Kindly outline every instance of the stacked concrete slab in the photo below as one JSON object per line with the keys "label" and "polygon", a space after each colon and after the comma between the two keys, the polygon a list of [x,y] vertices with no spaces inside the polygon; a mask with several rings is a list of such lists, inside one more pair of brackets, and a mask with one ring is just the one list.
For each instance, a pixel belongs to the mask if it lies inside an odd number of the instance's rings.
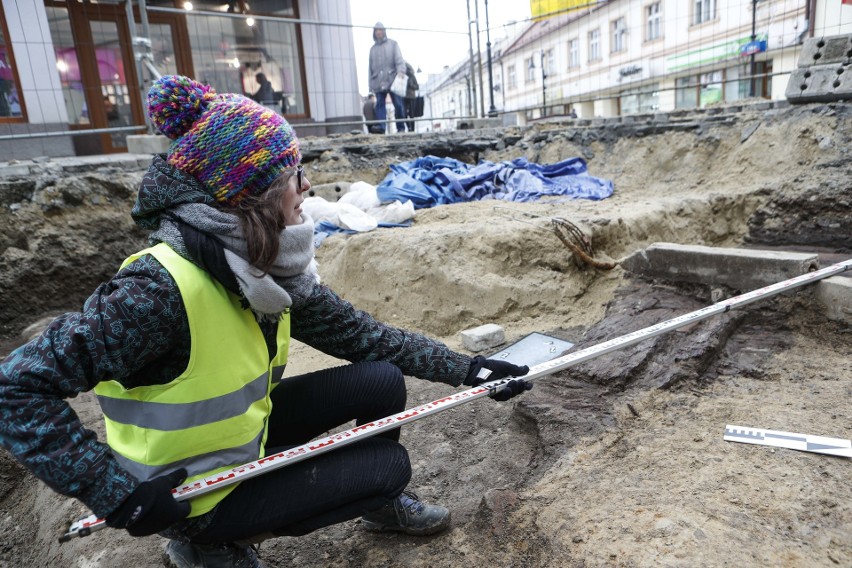
{"label": "stacked concrete slab", "polygon": [[639,251],[622,261],[622,268],[650,278],[658,278],[670,281],[722,286],[745,292],[798,276],[819,268],[817,254],[713,247],[672,243],[654,243],[647,248]]}
{"label": "stacked concrete slab", "polygon": [[[645,249],[638,251],[622,261],[621,266],[628,271],[650,278],[677,282],[696,283],[711,286],[724,286],[743,293],[798,276],[820,268],[817,254],[758,250],[711,247],[670,243],[655,243]],[[833,276],[817,283],[815,295],[824,306],[827,318],[852,325],[852,278],[841,276]]]}
{"label": "stacked concrete slab", "polygon": [[805,41],[799,57],[798,68],[792,72],[787,87],[786,96],[790,103],[829,102],[844,100],[852,100],[852,34],[835,36],[810,38]]}

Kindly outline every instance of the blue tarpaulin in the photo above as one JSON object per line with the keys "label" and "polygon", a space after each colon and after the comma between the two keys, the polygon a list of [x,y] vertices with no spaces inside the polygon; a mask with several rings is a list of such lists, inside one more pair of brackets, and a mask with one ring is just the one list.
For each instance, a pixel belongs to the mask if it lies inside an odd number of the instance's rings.
{"label": "blue tarpaulin", "polygon": [[[333,233],[353,234],[357,232],[353,230],[340,227],[326,220],[315,223],[314,234],[314,245],[317,249],[325,239]],[[408,227],[411,225],[411,220],[404,223],[391,223],[379,222],[377,226],[383,228]]]}
{"label": "blue tarpaulin", "polygon": [[490,199],[520,202],[534,201],[544,197],[560,197],[566,199],[584,199],[599,200],[610,196],[613,192],[612,181],[593,177],[588,174],[585,160],[576,157],[548,165],[541,165],[522,158],[496,163],[483,160],[474,167],[454,159],[425,156],[414,160],[390,166],[391,171],[376,189],[381,202],[412,200],[415,209],[432,207],[436,205]]}

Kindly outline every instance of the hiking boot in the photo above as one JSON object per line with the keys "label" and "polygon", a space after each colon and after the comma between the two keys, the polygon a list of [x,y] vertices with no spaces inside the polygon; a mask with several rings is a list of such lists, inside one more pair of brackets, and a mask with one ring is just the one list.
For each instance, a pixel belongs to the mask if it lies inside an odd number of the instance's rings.
{"label": "hiking boot", "polygon": [[446,507],[424,504],[413,492],[405,491],[393,501],[393,503],[363,516],[362,522],[365,529],[372,532],[402,532],[415,536],[430,535],[441,531],[450,525],[450,512]]}
{"label": "hiking boot", "polygon": [[258,559],[256,549],[248,545],[238,545],[234,543],[210,544],[201,545],[199,544],[183,543],[176,540],[169,540],[162,555],[163,564],[168,568],[266,568]]}

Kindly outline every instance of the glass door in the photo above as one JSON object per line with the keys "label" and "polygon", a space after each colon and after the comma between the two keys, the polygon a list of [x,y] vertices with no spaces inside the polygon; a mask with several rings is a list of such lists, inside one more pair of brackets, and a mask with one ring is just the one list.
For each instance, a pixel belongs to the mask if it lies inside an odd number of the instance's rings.
{"label": "glass door", "polygon": [[[144,93],[150,84],[151,72],[146,69],[143,75],[148,82],[141,86],[131,42],[139,26],[128,27],[125,5],[45,0],[46,9],[71,130],[84,130],[139,126],[138,130],[131,129],[106,133],[81,134],[72,137],[77,155],[119,152],[127,151],[126,136],[145,129]],[[148,14],[153,64],[159,74],[180,74],[192,75],[185,21],[182,16],[173,14]],[[139,20],[138,7],[134,7],[135,17]]]}
{"label": "glass door", "polygon": [[[89,20],[94,55],[97,71],[97,89],[90,90],[90,97],[100,97],[99,99],[88,101],[90,118],[94,127],[106,127],[110,128],[131,126],[139,123],[135,122],[130,93],[129,73],[136,73],[135,65],[128,68],[127,59],[124,55],[119,35],[119,27],[117,21]],[[103,152],[126,151],[127,145],[126,140],[131,131],[120,131],[102,135]]]}

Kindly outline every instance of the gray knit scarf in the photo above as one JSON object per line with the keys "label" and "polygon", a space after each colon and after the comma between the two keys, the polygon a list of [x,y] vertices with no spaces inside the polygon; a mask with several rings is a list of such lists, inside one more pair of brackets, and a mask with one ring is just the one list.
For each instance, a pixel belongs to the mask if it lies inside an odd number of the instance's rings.
{"label": "gray knit scarf", "polygon": [[[267,275],[248,263],[247,248],[238,217],[205,204],[191,203],[170,208],[169,213],[184,223],[212,237],[222,245],[228,266],[235,276],[242,295],[259,319],[278,319],[293,303],[291,293],[305,298],[320,280],[314,255],[313,235],[314,223],[308,215],[303,214],[301,225],[287,226],[279,236],[280,248],[278,257]],[[159,228],[150,235],[149,240],[168,244],[182,257],[194,261],[187,249],[177,222],[166,216],[161,216]]]}

